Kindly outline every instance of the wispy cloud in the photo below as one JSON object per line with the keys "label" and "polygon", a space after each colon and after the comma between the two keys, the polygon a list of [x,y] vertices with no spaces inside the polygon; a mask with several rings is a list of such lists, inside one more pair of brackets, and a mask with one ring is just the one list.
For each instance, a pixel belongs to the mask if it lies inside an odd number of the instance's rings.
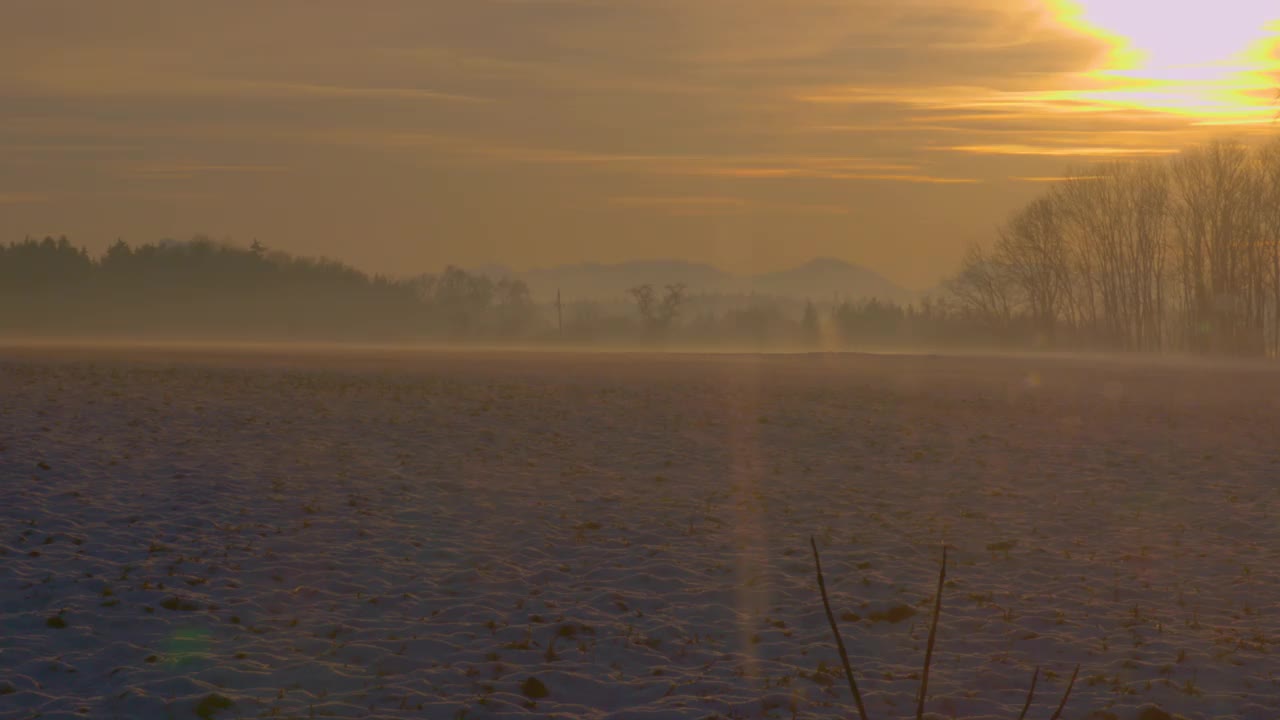
{"label": "wispy cloud", "polygon": [[889,161],[874,157],[783,153],[773,154],[664,154],[596,152],[561,148],[546,148],[429,133],[394,132],[372,133],[323,131],[313,136],[315,142],[337,142],[401,150],[414,148],[503,162],[591,167],[599,170],[746,180],[820,179],[838,181],[878,181],[911,183],[964,184],[979,182],[975,178],[936,176],[923,172],[919,163]]}
{"label": "wispy cloud", "polygon": [[[688,223],[663,222],[673,215],[718,215],[751,228],[752,245],[742,264],[793,263],[837,246],[930,283],[957,258],[957,238],[979,236],[1027,196],[1078,162],[1159,156],[1216,133],[1250,137],[1275,131],[1277,68],[1259,76],[1262,58],[1249,56],[1253,74],[1117,66],[1126,42],[1153,41],[1164,54],[1229,49],[1217,27],[1235,21],[1214,7],[1194,11],[1212,16],[1214,27],[1181,26],[1180,43],[1166,42],[1167,22],[1138,22],[1129,38],[1063,20],[1061,8],[1084,3],[959,0],[472,0],[449,2],[386,0],[373,9],[341,0],[310,1],[304,22],[290,3],[220,0],[215,3],[81,3],[71,24],[58,3],[17,3],[0,30],[0,187],[51,189],[47,211],[37,193],[10,191],[1,202],[36,206],[0,214],[0,225],[21,214],[75,233],[174,233],[172,214],[153,212],[162,193],[201,198],[179,222],[226,223],[228,233],[271,235],[297,252],[331,252],[355,232],[372,236],[349,253],[356,263],[577,262],[586,248],[619,258],[656,249],[709,259],[737,252]],[[1186,17],[1194,3],[1167,3],[1167,12]],[[429,234],[439,242],[406,243],[408,233]],[[1100,10],[1136,3],[1087,0]],[[91,227],[107,218],[123,228]]]}
{"label": "wispy cloud", "polygon": [[749,200],[740,197],[722,196],[622,196],[608,199],[608,206],[615,209],[655,212],[676,216],[696,216],[759,213],[836,216],[849,214],[849,208],[840,205],[816,203],[796,203]]}
{"label": "wispy cloud", "polygon": [[[991,154],[1104,155],[1127,153],[1160,154],[1223,128],[1253,134],[1272,130],[1277,118],[1275,86],[1280,79],[1280,59],[1268,61],[1269,72],[1251,71],[1241,80],[1173,81],[1121,73],[1103,73],[1083,70],[1027,79],[1014,75],[978,85],[949,85],[903,83],[892,85],[833,85],[799,90],[792,96],[799,102],[821,107],[894,108],[904,123],[867,123],[815,125],[810,132],[857,133],[878,136],[918,133],[1016,136],[1020,124],[1046,136],[1054,131],[1092,133],[1090,147],[1049,149],[1022,142],[960,144],[958,149],[977,154],[989,147]],[[1024,86],[1010,85],[1010,80],[1024,82]],[[1128,134],[1130,141],[1117,141]]]}
{"label": "wispy cloud", "polygon": [[1102,176],[1074,175],[1070,176],[1010,176],[1009,180],[1020,182],[1035,183],[1055,183],[1069,181],[1076,181],[1101,179]]}
{"label": "wispy cloud", "polygon": [[763,211],[782,214],[811,215],[822,216],[846,216],[852,213],[851,209],[846,206],[834,204],[810,203],[765,203],[760,206]]}
{"label": "wispy cloud", "polygon": [[256,164],[181,163],[180,163],[173,164],[150,164],[134,166],[125,171],[125,177],[134,179],[159,180],[189,179],[200,175],[221,174],[263,174],[287,172],[290,168],[282,165]]}
{"label": "wispy cloud", "polygon": [[715,83],[688,76],[656,76],[643,67],[605,67],[591,63],[583,63],[557,57],[508,59],[477,51],[468,51],[454,47],[423,46],[419,47],[389,47],[376,49],[377,56],[419,71],[446,72],[456,78],[464,78],[480,86],[506,86],[526,93],[532,91],[580,93],[619,93],[653,95],[706,97],[724,90]]}
{"label": "wispy cloud", "polygon": [[774,179],[815,179],[839,181],[872,181],[900,183],[941,184],[972,184],[982,182],[978,179],[966,177],[950,177],[922,174],[825,169],[819,164],[770,167],[711,166],[689,168],[684,174],[724,178],[765,180]]}
{"label": "wispy cloud", "polygon": [[331,99],[417,101],[472,104],[492,102],[489,98],[467,93],[450,92],[431,87],[411,85],[388,86],[380,83],[344,83],[262,79],[260,73],[250,76],[230,71],[218,73],[207,67],[191,66],[190,58],[180,53],[138,49],[107,54],[85,50],[67,49],[48,57],[30,60],[25,68],[0,74],[0,81],[9,76],[10,92],[71,97],[102,98],[122,97],[145,99],[180,98],[270,99],[283,100]]}
{"label": "wispy cloud", "polygon": [[459,103],[485,103],[494,102],[491,98],[444,92],[423,88],[406,87],[348,86],[304,83],[266,82],[245,82],[226,86],[228,91],[238,90],[246,93],[270,97],[293,98],[337,98],[448,102]]}
{"label": "wispy cloud", "polygon": [[981,145],[964,145],[950,146],[942,149],[963,153],[983,155],[997,155],[1071,157],[1106,157],[1148,155],[1166,155],[1178,152],[1177,147],[1145,147],[1080,146],[1003,144],[985,144]]}
{"label": "wispy cloud", "polygon": [[677,216],[729,214],[744,211],[747,207],[747,201],[737,197],[711,196],[702,197],[694,196],[649,197],[639,196],[622,196],[608,199],[608,206],[616,209],[653,211]]}
{"label": "wispy cloud", "polygon": [[0,144],[0,154],[7,153],[17,154],[106,153],[117,153],[135,151],[141,148],[141,145],[114,144],[96,143],[17,143],[13,144]]}
{"label": "wispy cloud", "polygon": [[31,192],[0,192],[0,205],[19,205],[41,203],[46,202],[51,198],[47,194]]}

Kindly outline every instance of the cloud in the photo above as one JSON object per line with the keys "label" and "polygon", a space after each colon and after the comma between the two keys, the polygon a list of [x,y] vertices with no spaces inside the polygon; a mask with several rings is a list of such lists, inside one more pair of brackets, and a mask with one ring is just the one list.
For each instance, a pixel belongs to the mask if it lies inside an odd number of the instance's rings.
{"label": "cloud", "polygon": [[[61,3],[17,3],[0,30],[0,187],[56,188],[57,213],[36,203],[5,215],[52,226],[62,222],[109,223],[86,233],[172,234],[174,218],[154,211],[153,192],[215,189],[180,220],[279,239],[279,246],[389,266],[499,260],[513,264],[583,260],[583,252],[627,257],[666,241],[674,252],[744,254],[741,263],[791,262],[843,248],[912,272],[925,284],[954,260],[956,238],[979,235],[1072,161],[1157,156],[1222,131],[1250,137],[1274,130],[1271,95],[1254,98],[1268,108],[1247,117],[1161,108],[1180,98],[1152,72],[1111,72],[1121,40],[1063,20],[1056,3],[995,0],[386,0],[362,5],[343,0],[222,0],[212,3],[125,0],[77,5],[74,24]],[[671,216],[710,216],[717,232],[751,237],[750,251],[690,221],[669,223]],[[413,232],[431,236],[430,244],[395,239]],[[246,182],[287,172],[289,182]],[[350,244],[353,232],[378,235],[366,243]],[[1231,85],[1229,101],[1252,89]]]}
{"label": "cloud", "polygon": [[1166,155],[1178,152],[1178,148],[1089,146],[1063,146],[1007,144],[989,144],[985,145],[967,145],[951,146],[944,149],[962,153],[985,155],[1029,155],[1059,157],[1104,157],[1146,155]]}
{"label": "cloud", "polygon": [[1017,182],[1038,183],[1056,183],[1060,182],[1090,180],[1100,179],[1104,176],[1073,175],[1071,176],[1010,176],[1009,179]]}
{"label": "cloud", "polygon": [[19,205],[41,203],[47,202],[50,198],[47,194],[31,192],[0,192],[0,205]]}
{"label": "cloud", "polygon": [[129,52],[98,57],[96,53],[64,52],[52,60],[32,65],[9,80],[10,92],[93,98],[200,98],[305,100],[312,99],[386,100],[409,102],[487,103],[490,99],[469,94],[446,92],[430,88],[372,85],[348,85],[317,82],[264,80],[215,74],[206,69],[181,67],[170,53]]}
{"label": "cloud", "polygon": [[915,183],[962,184],[979,182],[974,178],[933,176],[923,172],[917,163],[889,162],[879,158],[791,154],[787,153],[727,155],[626,154],[556,148],[546,148],[488,142],[476,138],[412,132],[384,133],[321,132],[311,137],[314,142],[352,144],[400,151],[414,149],[480,159],[496,162],[581,167],[610,172],[636,172],[660,175],[676,175],[745,180],[795,179],[862,180]]}
{"label": "cloud", "polygon": [[76,153],[117,153],[137,151],[141,146],[137,145],[94,143],[87,143],[81,144],[60,142],[58,143],[27,143],[0,145],[0,154],[7,153],[19,154]]}
{"label": "cloud", "polygon": [[441,92],[419,88],[391,87],[357,87],[302,83],[242,83],[240,87],[248,91],[259,91],[270,96],[308,98],[335,98],[408,100],[413,101],[417,100],[462,103],[490,103],[493,99],[467,95]]}
{"label": "cloud", "polygon": [[702,197],[692,196],[648,197],[625,196],[609,198],[608,206],[614,209],[655,211],[677,216],[686,215],[708,215],[741,212],[747,208],[747,201],[737,197],[711,196]]}
{"label": "cloud", "polygon": [[826,169],[818,166],[795,166],[769,167],[713,166],[696,167],[683,171],[688,174],[722,178],[767,180],[768,179],[815,179],[839,181],[868,181],[935,184],[970,184],[980,182],[977,178],[933,176],[922,174]]}
{"label": "cloud", "polygon": [[188,163],[161,163],[134,166],[125,171],[125,176],[132,179],[159,180],[189,179],[202,175],[219,174],[262,174],[287,172],[290,168],[280,165],[253,164]]}
{"label": "cloud", "polygon": [[829,216],[843,216],[852,214],[851,209],[846,206],[834,204],[808,203],[769,203],[760,207],[767,212],[785,214]]}
{"label": "cloud", "polygon": [[718,196],[623,196],[610,198],[609,205],[616,207],[632,208],[639,207],[674,207],[697,206],[732,207],[742,207],[746,205],[746,201],[740,197]]}
{"label": "cloud", "polygon": [[849,207],[834,204],[751,201],[741,197],[719,196],[623,196],[609,199],[608,206],[615,209],[628,210],[654,211],[675,216],[695,216],[752,213],[764,213],[837,216],[850,214]]}
{"label": "cloud", "polygon": [[704,97],[724,90],[714,83],[688,76],[675,74],[657,75],[644,66],[603,67],[594,63],[569,62],[557,57],[508,59],[473,49],[422,46],[376,48],[376,57],[421,73],[449,75],[455,78],[464,78],[475,86],[488,88],[506,96],[534,93],[616,93]]}

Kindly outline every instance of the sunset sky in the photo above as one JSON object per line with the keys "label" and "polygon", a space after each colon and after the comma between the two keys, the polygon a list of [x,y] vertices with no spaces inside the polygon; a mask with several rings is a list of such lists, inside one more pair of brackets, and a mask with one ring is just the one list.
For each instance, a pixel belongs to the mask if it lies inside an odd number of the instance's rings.
{"label": "sunset sky", "polygon": [[1280,3],[1272,1],[1092,0],[304,0],[135,1],[0,0],[0,242],[58,233],[98,251],[118,236],[137,243],[198,233],[349,262],[367,270],[407,275],[455,264],[501,263],[520,269],[570,262],[665,258],[707,261],[736,272],[769,270],[828,255],[864,264],[909,287],[929,287],[953,269],[967,242],[988,236],[997,222],[1070,166],[1106,158],[1160,155],[1216,133],[1246,138],[1279,133]]}

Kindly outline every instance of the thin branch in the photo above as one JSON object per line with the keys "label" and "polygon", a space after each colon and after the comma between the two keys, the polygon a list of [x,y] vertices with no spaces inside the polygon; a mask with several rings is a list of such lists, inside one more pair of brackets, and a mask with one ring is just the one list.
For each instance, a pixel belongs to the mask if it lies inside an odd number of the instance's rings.
{"label": "thin branch", "polygon": [[1075,682],[1080,668],[1078,663],[1071,677],[1071,678],[1060,704],[1050,720],[1059,720],[1071,694]]}
{"label": "thin branch", "polygon": [[1018,720],[1024,720],[1032,703],[1041,667],[1037,666],[1033,674],[1033,677],[1022,712],[1019,716]]}
{"label": "thin branch", "polygon": [[817,581],[822,598],[826,615],[831,627],[851,692],[856,704],[861,720],[867,720],[867,716],[860,693],[857,687],[844,644],[829,603],[815,538],[811,535],[811,545],[815,562]]}
{"label": "thin branch", "polygon": [[927,691],[930,667],[936,638],[937,628],[940,616],[941,603],[946,573],[947,555],[947,547],[944,543],[942,560],[935,599],[933,617],[927,643],[916,714],[917,720],[923,720],[924,707]]}

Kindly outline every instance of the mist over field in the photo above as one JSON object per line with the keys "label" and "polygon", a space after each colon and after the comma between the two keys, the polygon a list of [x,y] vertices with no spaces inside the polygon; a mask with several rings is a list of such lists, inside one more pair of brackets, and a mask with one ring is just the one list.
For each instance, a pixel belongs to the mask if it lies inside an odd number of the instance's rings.
{"label": "mist over field", "polygon": [[224,720],[252,718],[691,720],[1277,720],[1280,704],[1280,4],[1270,0],[271,0],[0,1],[0,720]]}
{"label": "mist over field", "polygon": [[1257,145],[1219,139],[1161,159],[1114,161],[1071,171],[995,228],[992,242],[971,244],[958,268],[930,291],[908,291],[869,269],[831,258],[818,258],[791,269],[737,276],[709,265],[686,261],[637,261],[607,265],[588,263],[517,272],[498,266],[469,270],[451,264],[439,273],[372,275],[339,261],[293,256],[255,241],[246,248],[205,238],[132,245],[119,239],[98,257],[64,238],[26,239],[0,248],[0,334],[55,337],[382,342],[441,345],[766,350],[978,349],[1199,354],[1208,356],[1273,357],[1280,353],[1280,139]]}
{"label": "mist over field", "polygon": [[1236,717],[1266,719],[1280,700],[1272,659],[1277,591],[1273,438],[1280,374],[1267,363],[1201,364],[1050,357],[475,352],[282,345],[95,345],[0,346],[0,473],[9,502],[0,507],[0,607],[7,630],[0,642],[0,718],[71,714],[89,707],[93,716],[505,717],[512,714],[594,717],[844,717],[852,708],[813,573],[810,536],[821,550],[828,592],[870,716],[901,717],[915,701],[941,546],[950,556],[925,717],[1016,718],[1034,668],[1041,668],[1034,708],[1046,717],[1067,693],[1070,718]]}

